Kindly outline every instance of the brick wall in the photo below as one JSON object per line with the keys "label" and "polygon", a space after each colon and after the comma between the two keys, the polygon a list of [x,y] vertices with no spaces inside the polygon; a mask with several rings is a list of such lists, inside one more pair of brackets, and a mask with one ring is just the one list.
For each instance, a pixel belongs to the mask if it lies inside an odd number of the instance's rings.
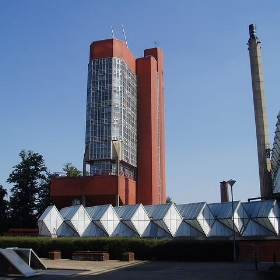
{"label": "brick wall", "polygon": [[273,262],[273,253],[275,253],[276,258],[276,262],[280,262],[280,239],[275,239],[277,240],[243,240],[237,241],[238,247],[238,260],[254,260],[253,256],[255,251],[256,252],[258,260],[258,262]]}

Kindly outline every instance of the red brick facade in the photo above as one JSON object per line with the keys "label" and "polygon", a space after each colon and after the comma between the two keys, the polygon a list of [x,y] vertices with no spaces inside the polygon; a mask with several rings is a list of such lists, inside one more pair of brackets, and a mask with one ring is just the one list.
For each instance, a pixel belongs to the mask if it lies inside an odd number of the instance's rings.
{"label": "red brick facade", "polygon": [[71,206],[74,199],[77,199],[86,206],[109,204],[115,205],[136,204],[136,183],[128,178],[117,176],[89,176],[85,177],[66,177],[53,179],[51,185],[51,196],[54,202],[57,206],[59,208]]}
{"label": "red brick facade", "polygon": [[144,205],[165,203],[166,199],[165,164],[165,147],[164,114],[164,101],[163,68],[163,55],[161,49],[156,48],[145,50],[145,57],[137,59],[136,67],[138,82],[138,170],[137,193],[137,201],[143,203]]}
{"label": "red brick facade", "polygon": [[258,262],[272,262],[274,261],[273,256],[273,254],[275,254],[277,263],[278,262],[280,262],[280,239],[275,239],[277,240],[239,240],[238,243],[238,260],[250,260],[254,261],[254,252],[256,252],[256,254]]}

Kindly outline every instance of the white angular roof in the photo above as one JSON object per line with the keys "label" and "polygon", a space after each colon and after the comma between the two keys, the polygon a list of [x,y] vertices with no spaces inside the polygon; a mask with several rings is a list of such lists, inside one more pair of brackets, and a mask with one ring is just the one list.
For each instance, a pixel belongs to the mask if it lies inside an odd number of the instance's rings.
{"label": "white angular roof", "polygon": [[143,205],[141,204],[138,204],[134,205],[126,205],[113,208],[115,209],[117,214],[121,221],[123,223],[136,233],[138,236],[142,236],[147,228],[150,222],[150,219]]}
{"label": "white angular roof", "polygon": [[91,221],[90,217],[83,206],[81,205],[70,206],[72,207],[61,208],[60,213],[64,219],[65,223],[73,230],[77,233],[78,236],[82,236],[84,232],[89,225]]}
{"label": "white angular roof", "polygon": [[[228,202],[218,203],[209,204],[209,207],[212,213],[216,220],[223,224],[230,229],[241,235],[245,228],[248,222],[248,216],[241,202],[239,201],[234,201],[233,204],[233,210],[234,212],[232,214],[232,202]],[[231,217],[234,217],[234,229],[233,226],[233,218]]]}
{"label": "white angular roof", "polygon": [[244,203],[243,204],[244,207],[249,217],[259,224],[271,231],[273,233],[278,235],[279,233],[279,206],[276,200],[263,200],[261,201],[255,201]]}
{"label": "white angular roof", "polygon": [[234,217],[232,212],[231,202],[208,204],[204,202],[177,205],[173,204],[166,204],[143,206],[142,204],[121,206],[114,208],[111,204],[84,208],[83,206],[79,205],[63,208],[59,213],[55,206],[49,206],[44,212],[38,220],[39,234],[42,235],[51,236],[56,231],[57,236],[117,236],[166,237],[193,237],[232,236],[234,231],[241,236],[279,236],[280,222],[280,208],[279,203],[275,200],[264,200],[260,201],[245,202],[235,201],[233,202]]}
{"label": "white angular roof", "polygon": [[185,222],[191,225],[192,227],[206,236],[208,235],[214,222],[214,217],[211,212],[206,202],[199,202],[201,203],[196,203],[186,204],[176,205],[176,206],[179,211]]}
{"label": "white angular roof", "polygon": [[107,205],[103,205],[90,207],[86,207],[86,210],[92,222],[93,222],[100,228],[109,236],[112,236],[117,235],[116,230],[117,226],[119,225],[120,221],[112,205],[108,204]]}
{"label": "white angular roof", "polygon": [[176,232],[178,229],[183,219],[182,218],[179,212],[173,203],[166,203],[168,204],[164,204],[154,205],[144,206],[147,212],[149,217],[152,221],[154,223],[164,230],[165,231],[172,236],[175,236]]}
{"label": "white angular roof", "polygon": [[39,235],[44,236],[50,236],[60,234],[60,228],[63,222],[63,218],[60,214],[55,205],[50,205],[52,206],[47,207],[43,214],[42,214],[38,220]]}

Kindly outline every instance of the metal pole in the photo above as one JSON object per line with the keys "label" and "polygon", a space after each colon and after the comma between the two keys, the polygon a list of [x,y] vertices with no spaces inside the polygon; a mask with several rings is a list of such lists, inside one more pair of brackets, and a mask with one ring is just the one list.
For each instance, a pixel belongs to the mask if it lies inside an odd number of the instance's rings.
{"label": "metal pole", "polygon": [[232,206],[232,218],[233,234],[233,257],[235,263],[236,261],[236,247],[235,232],[234,216],[233,200],[233,195],[232,184],[231,186],[231,190]]}
{"label": "metal pole", "polygon": [[257,255],[257,253],[258,252],[254,251],[254,255],[255,267],[256,272],[258,269]]}

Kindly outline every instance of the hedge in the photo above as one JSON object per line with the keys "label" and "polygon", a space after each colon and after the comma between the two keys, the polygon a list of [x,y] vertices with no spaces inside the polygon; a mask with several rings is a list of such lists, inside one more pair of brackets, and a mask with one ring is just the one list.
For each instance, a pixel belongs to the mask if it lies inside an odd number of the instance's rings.
{"label": "hedge", "polygon": [[124,252],[133,252],[135,255],[135,259],[142,260],[157,260],[180,261],[232,261],[233,255],[233,250],[232,241],[228,240],[206,240],[180,239],[149,239],[143,238],[121,237],[96,238],[90,237],[86,238],[68,237],[48,238],[50,237],[0,237],[0,248],[14,247],[25,248],[32,248],[40,258],[48,258],[48,252],[56,250],[61,251],[62,258],[71,259],[73,251],[108,251],[111,259],[121,259]]}

